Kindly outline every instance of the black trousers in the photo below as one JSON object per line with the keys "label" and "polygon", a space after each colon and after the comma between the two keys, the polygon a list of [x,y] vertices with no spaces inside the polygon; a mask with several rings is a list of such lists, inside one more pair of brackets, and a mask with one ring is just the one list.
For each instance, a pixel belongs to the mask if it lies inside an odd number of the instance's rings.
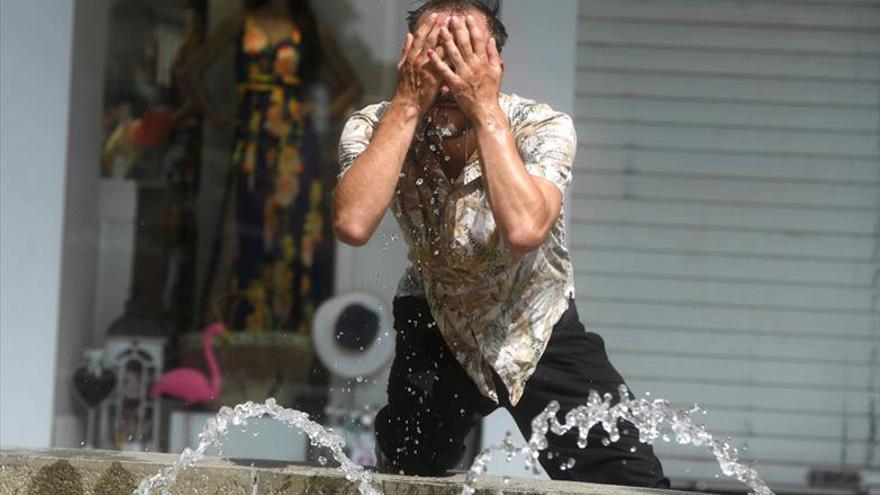
{"label": "black trousers", "polygon": [[[388,384],[388,404],[378,412],[375,424],[381,471],[422,476],[440,476],[457,464],[464,452],[464,438],[480,419],[500,407],[481,394],[474,383],[449,350],[437,328],[426,301],[411,296],[394,300],[394,324],[397,335],[396,352]],[[528,439],[531,433],[531,421],[553,399],[560,403],[560,419],[568,410],[585,403],[591,388],[602,394],[609,393],[617,400],[618,386],[625,382],[608,360],[603,340],[598,334],[587,331],[580,322],[575,305],[572,300],[568,309],[554,327],[548,345],[516,406],[511,405],[505,388],[498,377],[494,377],[501,404],[510,412],[524,437]],[[639,442],[637,431],[631,423],[620,422],[621,439],[608,445],[607,435],[599,424],[590,430],[587,449],[577,448],[577,434],[574,429],[561,437],[548,432],[548,447],[539,457],[541,465],[552,479],[659,488],[670,487],[651,446]],[[570,457],[576,461],[572,468],[560,469]]]}

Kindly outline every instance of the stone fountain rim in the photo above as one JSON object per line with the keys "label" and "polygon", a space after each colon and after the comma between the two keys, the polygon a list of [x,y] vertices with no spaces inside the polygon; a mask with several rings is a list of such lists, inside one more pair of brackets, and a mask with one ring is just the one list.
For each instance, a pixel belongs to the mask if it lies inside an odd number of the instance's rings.
{"label": "stone fountain rim", "polygon": [[[22,466],[46,465],[63,460],[75,465],[79,462],[111,464],[115,462],[122,464],[137,465],[141,470],[148,466],[157,472],[177,459],[178,455],[161,453],[58,448],[38,449],[1,446],[0,451],[0,467],[7,469]],[[505,483],[505,477],[483,476],[477,483],[478,493],[495,493],[501,489],[507,494],[602,495],[684,495],[692,492],[687,492],[561,481],[538,480],[510,477]],[[344,479],[344,473],[334,468],[320,467],[288,462],[245,459],[231,459],[209,456],[192,468],[196,473],[221,469],[226,472],[242,470],[250,475],[256,471],[276,475],[290,475],[305,478]],[[464,473],[454,473],[449,476],[437,478],[404,476],[374,473],[374,484],[379,487],[411,485],[440,488],[461,487],[465,478]],[[382,490],[387,493],[397,493],[398,491]]]}

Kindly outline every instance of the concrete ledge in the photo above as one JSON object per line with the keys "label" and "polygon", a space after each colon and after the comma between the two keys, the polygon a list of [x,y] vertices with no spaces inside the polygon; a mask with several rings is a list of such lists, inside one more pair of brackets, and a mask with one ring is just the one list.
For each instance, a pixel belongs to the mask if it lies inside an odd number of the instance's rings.
{"label": "concrete ledge", "polygon": [[[85,450],[33,450],[0,448],[0,495],[129,495],[141,478],[154,474],[175,460],[177,455]],[[273,462],[211,458],[182,474],[172,490],[173,494],[236,495],[357,495],[357,489],[338,470]],[[512,478],[506,482],[502,478],[486,477],[478,482],[478,495],[497,495],[502,492],[509,495],[542,494],[565,495],[671,495],[686,493],[604,485],[551,481],[538,481]],[[423,478],[375,474],[375,485],[386,495],[457,495],[460,491],[465,476],[458,474],[445,478]]]}

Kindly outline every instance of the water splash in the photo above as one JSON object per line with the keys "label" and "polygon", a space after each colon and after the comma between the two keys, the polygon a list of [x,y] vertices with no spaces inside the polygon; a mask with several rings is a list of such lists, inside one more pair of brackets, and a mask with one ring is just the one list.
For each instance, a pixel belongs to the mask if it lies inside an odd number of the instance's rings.
{"label": "water splash", "polygon": [[[750,495],[774,495],[754,469],[739,462],[737,449],[724,442],[715,439],[704,425],[694,421],[694,414],[706,412],[697,406],[686,410],[676,410],[664,399],[630,398],[627,388],[622,385],[619,389],[621,400],[613,405],[610,393],[601,398],[596,391],[591,391],[586,404],[570,410],[561,424],[558,418],[559,403],[553,400],[532,422],[532,433],[527,445],[516,445],[508,434],[501,444],[484,449],[473,462],[461,491],[461,495],[473,495],[476,491],[475,484],[479,476],[485,473],[489,461],[497,454],[504,454],[509,462],[515,457],[522,456],[527,470],[539,473],[539,452],[548,448],[547,433],[562,435],[573,429],[578,430],[578,448],[587,448],[588,433],[592,427],[598,424],[609,434],[603,441],[604,446],[620,438],[617,422],[622,419],[631,423],[639,430],[639,441],[652,444],[657,438],[671,442],[670,434],[664,433],[664,427],[668,427],[677,443],[708,447],[718,461],[723,473],[744,483],[750,490]],[[223,407],[215,418],[210,419],[199,435],[199,446],[194,449],[186,448],[175,463],[153,476],[142,481],[134,495],[149,495],[158,489],[161,495],[169,495],[171,487],[180,473],[203,459],[208,448],[213,446],[219,449],[231,426],[245,428],[249,419],[267,416],[305,433],[313,446],[325,447],[338,463],[348,481],[357,482],[360,495],[382,495],[372,484],[372,474],[350,460],[344,453],[344,440],[308,418],[306,413],[277,405],[275,400],[270,398],[263,405],[250,402],[237,405],[233,408]],[[562,469],[571,469],[574,465],[574,459],[560,460]],[[323,466],[328,460],[322,456],[319,460]]]}
{"label": "water splash", "polygon": [[[715,439],[709,432],[705,425],[695,422],[693,415],[704,411],[697,406],[687,410],[674,410],[667,401],[662,399],[630,398],[627,388],[621,384],[619,388],[620,402],[611,406],[612,396],[608,394],[601,398],[596,391],[591,390],[587,403],[571,410],[566,414],[564,423],[560,423],[557,415],[561,406],[554,400],[532,421],[532,433],[527,445],[516,446],[508,435],[501,444],[483,450],[474,461],[467,475],[461,495],[473,495],[476,490],[474,485],[478,477],[485,472],[488,463],[496,453],[505,454],[509,463],[515,456],[524,456],[526,468],[537,474],[539,452],[548,447],[547,433],[551,431],[559,436],[575,428],[578,432],[578,448],[586,448],[589,429],[599,423],[608,434],[610,441],[617,441],[620,437],[617,425],[618,419],[632,422],[639,430],[639,440],[644,443],[653,443],[658,437],[666,441],[670,440],[669,436],[663,433],[662,428],[668,425],[677,443],[708,447],[717,459],[723,473],[740,481],[748,487],[751,495],[775,495],[754,469],[738,462],[738,450],[727,443]],[[569,470],[574,464],[569,460],[564,463]]]}
{"label": "water splash", "polygon": [[209,420],[199,435],[199,445],[196,449],[185,448],[175,463],[153,476],[143,480],[135,491],[133,495],[144,495],[155,494],[155,489],[162,495],[169,495],[171,487],[180,473],[203,459],[208,448],[213,446],[219,449],[231,426],[245,427],[248,419],[268,416],[306,434],[309,438],[312,445],[326,448],[338,463],[348,481],[357,482],[360,495],[382,495],[372,485],[372,474],[350,460],[344,452],[344,440],[337,435],[327,431],[323,426],[309,419],[308,415],[300,411],[279,406],[274,399],[270,398],[263,404],[248,402],[237,405],[233,408],[223,407],[215,417]]}

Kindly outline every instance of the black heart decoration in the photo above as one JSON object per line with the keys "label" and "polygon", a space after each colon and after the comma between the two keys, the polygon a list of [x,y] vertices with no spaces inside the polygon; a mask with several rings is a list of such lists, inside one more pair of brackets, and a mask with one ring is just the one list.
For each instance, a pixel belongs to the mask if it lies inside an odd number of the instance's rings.
{"label": "black heart decoration", "polygon": [[101,374],[96,376],[89,371],[84,364],[74,372],[73,378],[74,390],[77,396],[90,408],[97,406],[102,401],[113,391],[116,383],[116,376],[109,370],[102,370]]}

